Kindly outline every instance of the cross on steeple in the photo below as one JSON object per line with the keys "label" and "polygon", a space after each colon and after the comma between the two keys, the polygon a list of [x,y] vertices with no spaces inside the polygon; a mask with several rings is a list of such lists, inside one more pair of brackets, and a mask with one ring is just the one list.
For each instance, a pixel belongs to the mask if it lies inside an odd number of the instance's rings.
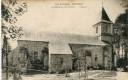
{"label": "cross on steeple", "polygon": [[103,0],[100,1],[102,1],[101,5],[102,3],[102,9],[103,7]]}

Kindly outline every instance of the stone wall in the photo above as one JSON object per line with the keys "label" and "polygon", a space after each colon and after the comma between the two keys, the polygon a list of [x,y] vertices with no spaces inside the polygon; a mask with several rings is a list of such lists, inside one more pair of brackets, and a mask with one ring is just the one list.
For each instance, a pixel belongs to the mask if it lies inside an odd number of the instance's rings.
{"label": "stone wall", "polygon": [[[78,58],[79,58],[82,65],[81,66],[86,62],[90,68],[91,67],[95,68],[99,65],[106,67],[110,67],[111,63],[111,47],[107,46],[106,45],[107,48],[105,52],[103,48],[104,47],[106,46],[103,46],[95,45],[79,44],[71,44],[69,45],[71,49],[73,54],[62,54],[56,53],[58,54],[54,53],[55,54],[48,53],[48,59],[45,60],[48,66],[49,70],[49,72],[52,72],[68,70],[72,70],[74,66],[74,62],[73,59],[76,58],[77,58],[75,65],[77,65],[77,69],[78,67]],[[21,59],[21,55],[19,55],[23,53],[20,52],[20,48],[23,47],[28,49],[28,53],[31,55],[33,55],[33,52],[37,52],[38,54],[38,56],[37,56],[39,60],[42,60],[43,58],[42,54],[43,54],[42,50],[45,48],[49,48],[48,46],[48,42],[38,41],[31,41],[23,40],[19,40],[18,42],[18,46],[17,48],[13,50],[13,55],[10,56],[13,57],[13,60],[12,62],[16,64],[17,62],[18,64],[18,60],[19,56]],[[85,58],[85,54],[87,54],[86,61]],[[10,58],[10,60],[11,62],[12,58]],[[89,53],[91,54],[88,54]]]}
{"label": "stone wall", "polygon": [[[45,63],[41,60],[44,58],[44,55],[45,53],[41,51],[45,49],[43,48],[48,48],[48,42],[38,41],[33,41],[23,40],[19,40],[18,43],[17,49],[16,47],[12,52],[12,55],[9,56],[11,56],[10,60],[12,60],[10,61],[14,63],[12,64],[17,64],[18,63],[22,64],[24,60],[25,61],[26,61],[25,63],[27,64],[28,62],[27,62],[26,57],[25,55],[24,57],[24,53],[27,54],[25,53],[29,54],[29,59],[32,58],[31,60],[34,60],[34,54],[36,51],[37,55],[36,54],[37,58],[35,58],[39,60],[37,61],[41,62],[39,64],[41,65],[38,65],[42,67],[47,65],[48,65],[48,61],[49,63],[48,59],[45,59],[46,63],[45,61],[46,65],[42,64]],[[23,48],[27,49],[26,53],[23,51],[19,51]],[[32,66],[29,61],[29,65],[28,64],[29,68],[32,68]],[[25,65],[21,67],[26,67],[26,65]],[[13,61],[12,59],[13,57]],[[44,68],[40,68],[42,69]]]}
{"label": "stone wall", "polygon": [[[85,58],[84,60],[83,58],[84,61],[82,61],[82,60],[83,56],[82,58],[83,54],[87,54],[86,50],[87,52],[88,50],[91,54],[91,56],[87,56],[86,59],[87,62],[86,62],[89,67],[91,67],[95,68],[99,65],[103,66],[101,67],[106,67],[104,66],[108,67],[109,63],[108,65],[108,60],[112,59],[110,58],[111,56],[111,50],[110,49],[106,49],[108,50],[104,53],[107,55],[105,59],[104,60],[103,47],[105,46],[101,46],[89,45],[83,45],[79,44],[81,45],[75,44],[77,45],[71,45],[71,48],[73,52],[73,54],[76,58],[80,58],[81,62],[85,62]],[[106,65],[104,65],[105,63],[106,61]],[[78,64],[77,62],[76,64]]]}
{"label": "stone wall", "polygon": [[70,54],[51,54],[50,57],[49,68],[49,72],[60,72],[68,70],[72,70],[72,55]]}
{"label": "stone wall", "polygon": [[19,40],[18,43],[18,48],[23,47],[27,48],[30,54],[34,53],[32,52],[37,52],[38,54],[38,58],[41,59],[42,51],[45,47],[48,48],[48,42],[38,41],[31,41],[23,40]]}

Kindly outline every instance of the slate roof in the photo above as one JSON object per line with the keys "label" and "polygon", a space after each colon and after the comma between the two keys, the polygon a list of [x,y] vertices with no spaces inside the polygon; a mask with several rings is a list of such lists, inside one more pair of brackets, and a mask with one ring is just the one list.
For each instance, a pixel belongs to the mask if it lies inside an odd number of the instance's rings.
{"label": "slate roof", "polygon": [[72,54],[72,52],[69,45],[65,43],[60,43],[56,42],[58,43],[54,42],[50,42],[49,45],[49,53],[52,54]]}
{"label": "slate roof", "polygon": [[106,11],[104,7],[102,7],[101,12],[100,12],[98,17],[96,18],[98,19],[97,22],[99,22],[93,25],[94,26],[98,24],[103,22],[104,23],[108,23],[113,24],[113,23],[109,17],[109,16]]}
{"label": "slate roof", "polygon": [[80,44],[91,45],[95,45],[102,46],[106,45],[105,43],[97,39],[97,37],[93,36],[78,35],[74,34],[70,34],[54,33],[48,33],[43,32],[39,33],[26,33],[23,35],[25,36],[20,39],[22,42],[22,40],[25,41],[23,40],[34,41],[42,41],[49,42],[49,54],[72,54],[72,52],[70,48],[69,44]]}
{"label": "slate roof", "polygon": [[81,44],[96,45],[107,45],[105,43],[99,40],[98,39],[96,36],[88,36],[82,35],[72,34],[58,33],[49,33],[42,32],[38,33],[25,33],[24,36],[19,40],[23,40],[38,41],[43,41],[51,43],[51,42],[54,43],[60,43],[75,44]]}
{"label": "slate roof", "polygon": [[110,21],[111,23],[110,17],[109,19],[108,15],[105,10],[103,6],[102,9],[101,20],[102,20]]}

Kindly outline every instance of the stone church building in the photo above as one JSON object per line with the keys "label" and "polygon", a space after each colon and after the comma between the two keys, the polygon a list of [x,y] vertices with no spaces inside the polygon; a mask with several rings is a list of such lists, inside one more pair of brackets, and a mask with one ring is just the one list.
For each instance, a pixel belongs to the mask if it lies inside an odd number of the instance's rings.
{"label": "stone church building", "polygon": [[12,54],[13,59],[11,60],[15,60],[12,62],[16,64],[19,63],[24,65],[21,65],[21,68],[29,69],[44,70],[50,72],[57,72],[65,70],[84,70],[84,66],[87,65],[88,68],[98,69],[99,68],[110,69],[111,65],[111,61],[112,59],[111,57],[112,53],[111,46],[108,44],[111,43],[112,37],[112,27],[113,23],[112,22],[109,18],[104,8],[102,8],[101,16],[100,21],[93,25],[93,26],[95,30],[96,36],[88,36],[71,34],[53,33],[32,33],[30,34],[29,32],[25,33],[23,38],[19,40],[18,41],[18,45],[13,51],[13,56]]}

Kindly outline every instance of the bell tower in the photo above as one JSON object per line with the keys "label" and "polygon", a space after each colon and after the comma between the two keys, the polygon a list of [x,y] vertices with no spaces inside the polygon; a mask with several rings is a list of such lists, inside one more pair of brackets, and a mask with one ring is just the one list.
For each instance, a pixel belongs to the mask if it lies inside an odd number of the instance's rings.
{"label": "bell tower", "polygon": [[100,21],[93,25],[93,26],[95,30],[96,35],[98,39],[104,42],[111,42],[112,40],[113,29],[112,28],[113,23],[112,22],[108,16],[104,8],[105,7],[102,7],[100,19]]}

